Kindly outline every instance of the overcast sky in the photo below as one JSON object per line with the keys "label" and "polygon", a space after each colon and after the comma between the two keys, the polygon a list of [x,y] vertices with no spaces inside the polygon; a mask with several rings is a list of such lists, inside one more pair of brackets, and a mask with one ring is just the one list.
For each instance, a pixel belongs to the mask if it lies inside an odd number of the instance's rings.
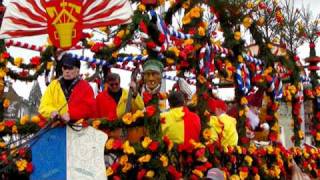
{"label": "overcast sky", "polygon": [[[22,57],[27,60],[34,56],[38,56],[40,54],[37,52],[31,51],[18,48],[11,47],[7,49],[13,57]],[[293,0],[296,7],[300,8],[303,3],[306,8],[309,4],[309,6],[311,10],[314,14],[319,13],[320,5],[320,0]],[[13,83],[13,86],[16,90],[19,95],[25,98],[28,98],[32,84],[33,83],[29,83],[17,81]],[[19,38],[15,40],[19,40],[18,41],[30,43],[30,44],[41,45],[45,44],[47,37],[45,36],[36,36],[38,37],[26,38]],[[299,57],[303,58],[307,57],[309,53],[309,49],[307,44],[298,49]],[[130,76],[130,73],[123,71],[117,71],[121,73],[121,75],[125,75],[126,77],[122,79],[121,86],[126,87],[127,87],[128,81],[129,81],[127,77]],[[44,78],[40,76],[38,80],[39,82],[42,90],[46,89],[45,88],[44,82]],[[173,83],[172,81],[167,81],[167,87],[171,87]],[[320,44],[318,42],[317,49],[317,53],[320,54],[320,47],[319,49]],[[86,52],[85,55],[90,56],[91,54],[90,52]],[[10,0],[4,0],[5,4],[6,3]],[[227,100],[228,99],[232,96],[226,96]],[[226,93],[231,95],[232,91],[231,90],[230,93]]]}

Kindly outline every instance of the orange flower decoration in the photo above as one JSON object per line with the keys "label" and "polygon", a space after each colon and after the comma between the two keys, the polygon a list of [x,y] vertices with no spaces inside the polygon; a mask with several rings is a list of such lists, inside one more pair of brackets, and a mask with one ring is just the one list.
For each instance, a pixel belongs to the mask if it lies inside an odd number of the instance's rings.
{"label": "orange flower decoration", "polygon": [[10,100],[6,99],[3,101],[3,106],[4,108],[8,108],[10,104]]}

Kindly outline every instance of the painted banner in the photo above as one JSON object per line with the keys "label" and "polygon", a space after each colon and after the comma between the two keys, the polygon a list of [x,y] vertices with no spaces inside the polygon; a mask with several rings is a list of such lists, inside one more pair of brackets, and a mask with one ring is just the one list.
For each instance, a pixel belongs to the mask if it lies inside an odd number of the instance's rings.
{"label": "painted banner", "polygon": [[128,0],[49,0],[11,0],[6,9],[0,31],[0,38],[12,38],[44,34],[49,34],[50,39],[55,46],[64,49],[68,49],[75,45],[82,37],[82,33],[83,29],[124,24],[131,22],[131,17],[133,13],[130,4]]}
{"label": "painted banner", "polygon": [[105,143],[107,139],[107,135],[101,131],[95,129],[89,126],[88,128],[83,129],[80,131],[76,131],[68,127],[60,127],[52,129],[42,135],[36,140],[32,146],[32,162],[34,166],[34,170],[30,178],[32,180],[72,180],[76,179],[87,180],[107,180],[104,156]]}

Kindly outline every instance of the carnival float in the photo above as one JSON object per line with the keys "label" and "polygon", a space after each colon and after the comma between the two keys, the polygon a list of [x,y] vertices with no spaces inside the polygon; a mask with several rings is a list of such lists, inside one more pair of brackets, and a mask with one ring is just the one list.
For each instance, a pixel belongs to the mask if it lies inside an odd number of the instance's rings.
{"label": "carnival float", "polygon": [[[298,172],[316,180],[320,175],[320,91],[318,71],[320,58],[316,56],[316,45],[320,32],[319,17],[314,17],[308,9],[296,9],[290,0],[116,0],[48,0],[12,0],[5,5],[1,4],[2,23],[0,31],[0,93],[1,97],[0,110],[0,179],[30,179],[119,179],[201,179],[206,177],[209,170],[213,168],[219,168],[227,179],[295,179]],[[134,113],[128,112],[120,119],[112,120],[95,118],[77,120],[75,130],[67,125],[58,125],[56,119],[45,118],[35,112],[11,116],[6,115],[13,101],[5,90],[14,81],[36,82],[43,75],[48,83],[59,75],[59,55],[65,51],[92,69],[94,73],[83,77],[102,89],[104,85],[103,78],[112,68],[121,69],[139,74],[143,65],[151,59],[156,60],[164,66],[164,72],[175,72],[174,76],[162,75],[162,79],[177,81],[173,88],[179,89],[179,82],[195,87],[195,91],[188,94],[188,107],[201,118],[201,137],[199,142],[191,141],[192,146],[187,148],[180,144],[175,144],[166,136],[162,136],[160,126],[163,121],[160,115],[168,94],[165,90],[152,94],[145,92],[140,95],[144,98],[145,109]],[[233,99],[227,102],[231,114],[235,117],[239,139],[237,146],[222,146],[223,132],[216,141],[212,141],[210,128],[208,124],[211,115],[210,104],[217,95],[212,92],[225,88],[234,88]],[[39,52],[39,56],[26,60],[8,52],[7,48],[12,46]],[[20,37],[33,36],[48,34],[48,42],[41,46],[18,41]],[[248,114],[254,107],[259,113],[259,124],[265,124],[268,128],[257,130],[248,121]],[[288,121],[285,131],[292,131],[292,136],[288,138],[292,146],[285,146],[280,139],[281,132],[280,126],[284,121]],[[300,60],[297,50],[304,42],[309,44],[310,56]],[[75,49],[89,50],[93,53],[92,57],[68,52]],[[281,107],[290,107],[289,118],[281,118]],[[107,137],[104,132],[115,132],[121,131],[121,138]],[[83,169],[70,167],[70,158],[74,163],[87,164]],[[138,76],[124,77],[131,79],[142,85],[144,78]],[[134,46],[137,50],[135,54],[128,54],[126,48]],[[34,99],[40,90],[36,90],[33,96],[32,106],[38,106]],[[103,174],[96,175],[96,168],[103,166]],[[81,173],[74,175],[68,171],[73,168]],[[91,132],[90,136],[78,135],[84,131]],[[306,117],[304,109],[309,109]],[[309,142],[305,141],[308,134]]]}

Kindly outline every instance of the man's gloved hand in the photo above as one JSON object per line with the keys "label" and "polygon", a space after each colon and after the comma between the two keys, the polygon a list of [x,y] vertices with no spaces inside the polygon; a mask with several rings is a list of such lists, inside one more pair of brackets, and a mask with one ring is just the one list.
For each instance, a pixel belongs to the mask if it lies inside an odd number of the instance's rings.
{"label": "man's gloved hand", "polygon": [[137,84],[133,81],[131,81],[129,85],[129,86],[132,90],[134,98],[135,97],[136,97],[138,93]]}
{"label": "man's gloved hand", "polygon": [[192,97],[192,92],[190,86],[185,79],[181,78],[178,80],[178,85],[180,90],[187,95],[188,100],[190,100]]}

